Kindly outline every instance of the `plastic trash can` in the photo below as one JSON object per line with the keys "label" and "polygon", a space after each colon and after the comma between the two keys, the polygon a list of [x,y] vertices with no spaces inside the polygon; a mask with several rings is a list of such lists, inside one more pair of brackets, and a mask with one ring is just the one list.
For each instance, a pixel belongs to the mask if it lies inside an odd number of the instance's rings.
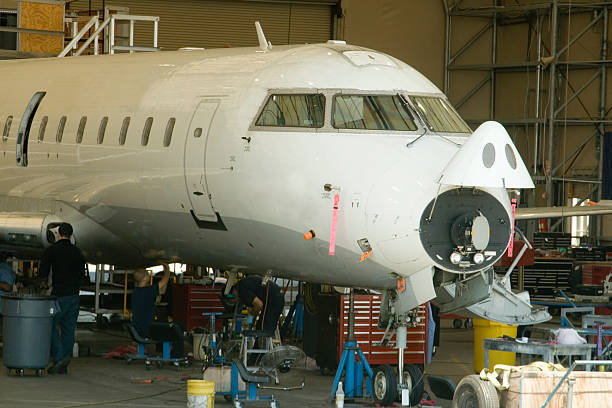
{"label": "plastic trash can", "polygon": [[58,311],[56,297],[39,295],[24,295],[6,294],[1,296],[3,320],[3,362],[9,373],[13,368],[18,375],[23,375],[25,369],[35,369],[37,375],[41,375],[45,367],[49,364],[52,327],[53,323],[53,317]]}
{"label": "plastic trash can", "polygon": [[[506,335],[516,338],[517,330],[517,326],[511,326],[483,319],[474,319],[474,369],[477,374],[484,368],[484,357],[483,340],[497,338]],[[502,351],[489,351],[489,369],[491,369],[497,364],[504,364],[514,366],[516,358],[515,353]]]}

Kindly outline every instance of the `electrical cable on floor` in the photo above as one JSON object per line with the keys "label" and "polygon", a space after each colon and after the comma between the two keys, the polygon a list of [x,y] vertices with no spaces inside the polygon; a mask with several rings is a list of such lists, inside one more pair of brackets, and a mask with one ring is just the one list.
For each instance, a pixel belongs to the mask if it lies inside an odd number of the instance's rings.
{"label": "electrical cable on floor", "polygon": [[186,389],[185,385],[180,387],[172,388],[158,393],[122,399],[88,403],[67,405],[58,408],[69,408],[84,407],[100,405],[114,404],[141,399],[147,398],[151,398],[155,397],[175,391],[181,390],[182,389]]}

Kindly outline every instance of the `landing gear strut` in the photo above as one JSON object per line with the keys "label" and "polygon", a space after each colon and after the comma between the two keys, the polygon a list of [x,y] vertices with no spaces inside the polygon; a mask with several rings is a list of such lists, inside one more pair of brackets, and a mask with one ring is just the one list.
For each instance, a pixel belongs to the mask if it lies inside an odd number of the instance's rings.
{"label": "landing gear strut", "polygon": [[397,371],[389,365],[383,365],[376,367],[373,381],[374,401],[382,405],[389,405],[397,400],[401,402],[402,407],[416,405],[420,400],[423,392],[422,381],[422,374],[416,366],[404,366],[404,353],[407,346],[407,328],[419,324],[418,308],[402,307],[402,302],[397,300],[402,294],[390,290],[385,293],[381,305],[379,328],[387,328],[380,345],[386,345],[395,333],[396,337],[396,347],[398,351],[398,360]]}

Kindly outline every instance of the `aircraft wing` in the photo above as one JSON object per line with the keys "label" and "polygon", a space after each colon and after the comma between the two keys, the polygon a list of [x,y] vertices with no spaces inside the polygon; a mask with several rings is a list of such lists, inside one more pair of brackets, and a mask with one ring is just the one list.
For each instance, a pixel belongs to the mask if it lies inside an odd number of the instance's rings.
{"label": "aircraft wing", "polygon": [[552,207],[543,207],[517,208],[515,214],[515,219],[520,220],[561,217],[574,216],[580,216],[599,215],[612,214],[612,200],[603,200],[594,205],[580,206]]}

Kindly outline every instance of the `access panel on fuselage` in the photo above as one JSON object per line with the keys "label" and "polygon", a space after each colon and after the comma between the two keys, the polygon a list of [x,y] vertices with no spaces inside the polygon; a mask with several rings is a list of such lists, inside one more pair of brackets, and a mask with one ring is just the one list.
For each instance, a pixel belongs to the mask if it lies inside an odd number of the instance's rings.
{"label": "access panel on fuselage", "polygon": [[207,141],[212,123],[219,104],[219,100],[211,99],[202,99],[197,108],[192,118],[187,135],[185,146],[185,158],[184,162],[185,180],[188,194],[192,209],[197,218],[204,221],[218,221],[211,202],[211,196],[206,181],[205,158]]}

